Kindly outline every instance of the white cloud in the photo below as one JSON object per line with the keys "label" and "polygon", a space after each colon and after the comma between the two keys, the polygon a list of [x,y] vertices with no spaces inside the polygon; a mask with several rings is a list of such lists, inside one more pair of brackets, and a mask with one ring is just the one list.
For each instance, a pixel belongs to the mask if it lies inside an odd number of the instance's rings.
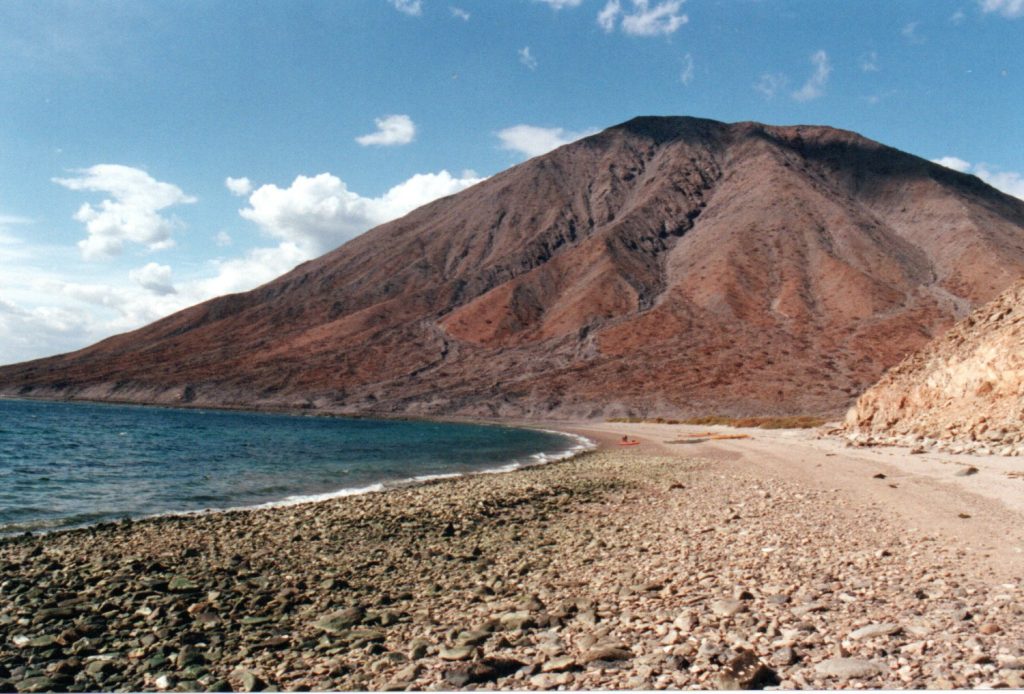
{"label": "white cloud", "polygon": [[390,115],[375,119],[376,132],[355,138],[356,142],[364,146],[391,146],[408,144],[414,140],[416,129],[415,125],[408,115]]}
{"label": "white cloud", "polygon": [[622,30],[627,34],[634,36],[650,36],[665,35],[673,33],[688,21],[687,15],[677,14],[684,0],[665,0],[650,8],[648,0],[633,0],[634,12],[623,16],[621,24]]}
{"label": "white cloud", "polygon": [[764,73],[754,85],[754,89],[759,92],[767,99],[773,98],[776,94],[787,86],[788,82],[788,78],[784,75],[780,73]]}
{"label": "white cloud", "polygon": [[628,35],[646,37],[672,34],[689,21],[687,15],[679,13],[684,0],[660,0],[651,5],[651,0],[630,0],[632,6],[631,10],[623,11],[620,0],[609,0],[597,17],[598,24],[607,32],[612,32],[621,16],[620,29]]}
{"label": "white cloud", "polygon": [[1024,0],[980,0],[981,9],[985,13],[990,13],[995,12],[1007,18],[1017,18],[1024,17]]}
{"label": "white cloud", "polygon": [[540,2],[546,4],[556,10],[559,10],[565,8],[571,8],[579,6],[582,2],[582,0],[533,0],[536,2]]}
{"label": "white cloud", "polygon": [[155,294],[161,295],[174,294],[176,290],[171,279],[172,273],[171,267],[167,265],[159,265],[153,261],[140,268],[134,269],[129,272],[129,278],[143,288]]}
{"label": "white cloud", "polygon": [[[79,263],[73,249],[29,244],[0,227],[0,260],[6,265],[0,275],[0,365],[71,351],[118,333],[130,330],[212,297],[249,290],[275,278],[333,246],[373,226],[395,218],[437,198],[454,193],[482,180],[475,172],[465,171],[458,178],[443,170],[437,173],[416,174],[375,199],[350,192],[342,181],[329,174],[298,178],[286,189],[263,185],[250,193],[248,206],[239,212],[279,241],[276,245],[251,249],[241,255],[213,260],[195,276],[174,281],[171,266],[153,263],[113,276],[107,271],[98,282],[95,268]],[[0,215],[0,223],[30,223],[25,218]],[[231,240],[225,231],[215,236],[216,240]]]}
{"label": "white cloud", "polygon": [[995,188],[1003,192],[1018,198],[1024,200],[1024,174],[1012,171],[1001,171],[985,163],[973,164],[954,156],[947,156],[932,160],[933,162],[962,173],[971,173]]}
{"label": "white cloud", "polygon": [[971,164],[968,162],[959,158],[951,156],[945,156],[931,161],[947,168],[949,168],[959,172],[966,172],[970,170]]}
{"label": "white cloud", "polygon": [[680,80],[684,85],[689,86],[694,78],[694,62],[691,53],[686,53],[682,59],[682,67],[680,73]]}
{"label": "white cloud", "polygon": [[221,230],[216,234],[214,238],[215,242],[218,247],[225,247],[229,246],[234,242],[231,236],[227,231]]}
{"label": "white cloud", "polygon": [[609,0],[597,16],[597,22],[605,32],[609,33],[613,31],[618,17],[621,12],[621,5],[619,0]]}
{"label": "white cloud", "polygon": [[195,203],[196,198],[187,195],[175,185],[155,180],[143,170],[117,164],[99,164],[86,169],[74,171],[80,175],[69,178],[53,178],[54,182],[70,189],[108,193],[112,198],[104,199],[97,207],[85,202],[73,217],[86,225],[87,237],[78,244],[82,256],[88,260],[107,258],[121,253],[126,242],[141,244],[153,251],[173,246],[172,231],[181,224],[161,216],[160,211],[177,204]]}
{"label": "white cloud", "polygon": [[390,4],[397,10],[410,16],[420,16],[422,13],[422,4],[421,0],[389,0]]}
{"label": "white cloud", "polygon": [[287,189],[271,184],[260,186],[249,196],[249,207],[239,210],[242,217],[257,224],[262,230],[271,236],[294,244],[312,257],[332,248],[375,226],[399,217],[432,200],[458,192],[482,180],[476,177],[458,179],[443,169],[440,173],[417,174],[376,198],[365,197],[349,190],[344,182],[332,174],[324,173],[311,177],[298,176]]}
{"label": "white cloud", "polygon": [[571,132],[561,128],[546,128],[522,124],[503,129],[497,133],[502,149],[518,152],[528,157],[532,157],[544,154],[556,148],[595,133],[595,129],[581,132]]}
{"label": "white cloud", "polygon": [[529,46],[526,46],[518,51],[519,62],[530,70],[536,70],[538,63],[535,57],[531,55]]}
{"label": "white cloud", "polygon": [[950,16],[949,20],[953,25],[958,26],[966,20],[966,16],[962,9],[958,9]]}
{"label": "white cloud", "polygon": [[860,64],[861,70],[864,72],[879,72],[878,57],[877,52],[871,51],[861,57]]}
{"label": "white cloud", "polygon": [[824,89],[832,69],[827,54],[823,49],[813,53],[810,59],[815,68],[813,73],[801,88],[792,94],[793,99],[803,102],[821,97],[824,93]]}
{"label": "white cloud", "polygon": [[232,194],[238,196],[245,196],[252,192],[253,187],[251,181],[245,177],[238,178],[228,177],[225,180],[225,185]]}
{"label": "white cloud", "polygon": [[450,6],[449,9],[453,17],[460,19],[464,21],[469,21],[472,15],[467,11],[459,7],[454,6]]}

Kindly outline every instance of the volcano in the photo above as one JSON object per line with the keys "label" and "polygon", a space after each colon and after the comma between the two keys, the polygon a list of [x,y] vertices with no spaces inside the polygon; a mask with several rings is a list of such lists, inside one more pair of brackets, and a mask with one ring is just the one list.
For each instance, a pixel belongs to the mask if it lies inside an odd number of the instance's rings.
{"label": "volcano", "polygon": [[322,412],[427,416],[548,417],[840,414],[883,372],[1024,275],[1024,203],[977,180],[850,132],[826,127],[726,123],[687,117],[640,117],[522,163],[454,196],[443,198],[383,225],[253,291],[216,298],[74,353],[0,368],[0,393],[11,396],[225,407],[314,409]]}

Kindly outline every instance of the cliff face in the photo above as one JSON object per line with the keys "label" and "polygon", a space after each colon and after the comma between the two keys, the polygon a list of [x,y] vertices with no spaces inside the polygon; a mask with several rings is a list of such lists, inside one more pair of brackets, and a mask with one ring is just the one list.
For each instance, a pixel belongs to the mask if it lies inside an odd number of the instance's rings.
{"label": "cliff face", "polygon": [[932,444],[962,450],[1006,454],[1024,453],[1024,281],[1019,281],[993,301],[983,306],[923,350],[908,357],[860,397],[847,416],[846,427],[850,433],[883,441]]}
{"label": "cliff face", "polygon": [[884,371],[1024,274],[1024,203],[963,175],[850,133],[825,127],[778,127],[677,117],[638,118],[509,169],[457,195],[436,201],[378,228],[256,290],[213,300],[69,355],[0,368],[0,394],[212,405],[312,407],[328,411],[501,416],[599,416],[703,413],[768,414],[840,412]]}

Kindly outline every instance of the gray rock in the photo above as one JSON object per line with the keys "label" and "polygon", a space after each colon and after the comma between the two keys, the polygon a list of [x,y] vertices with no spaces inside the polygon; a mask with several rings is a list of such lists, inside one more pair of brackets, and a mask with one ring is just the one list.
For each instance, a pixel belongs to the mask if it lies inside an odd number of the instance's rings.
{"label": "gray rock", "polygon": [[541,671],[546,673],[555,672],[562,672],[576,669],[578,666],[576,659],[570,656],[563,656],[554,658],[542,664]]}
{"label": "gray rock", "polygon": [[432,644],[428,639],[420,638],[415,638],[410,643],[410,652],[409,657],[413,660],[419,660],[426,656]]}
{"label": "gray rock", "polygon": [[419,676],[423,669],[423,666],[417,663],[414,663],[404,668],[397,673],[394,678],[394,681],[403,683],[407,685],[413,681]]}
{"label": "gray rock", "polygon": [[730,617],[748,610],[747,605],[741,600],[725,599],[713,601],[710,606],[713,613],[722,617]]}
{"label": "gray rock", "polygon": [[182,576],[175,576],[168,582],[167,589],[168,591],[174,593],[186,593],[195,592],[199,590],[198,584],[187,578]]}
{"label": "gray rock", "polygon": [[796,662],[797,658],[796,654],[793,648],[789,647],[784,647],[775,651],[771,657],[771,663],[777,667],[785,667],[791,665]]}
{"label": "gray rock", "polygon": [[831,658],[816,665],[815,672],[819,675],[827,677],[833,677],[844,680],[866,678],[880,675],[884,673],[884,667],[872,661],[855,658]]}
{"label": "gray rock", "polygon": [[257,692],[262,690],[267,686],[256,674],[249,670],[242,670],[238,673],[238,677],[241,691],[246,692]]}
{"label": "gray rock", "polygon": [[475,630],[461,632],[456,639],[456,644],[462,646],[480,646],[490,637],[490,633],[486,631]]}
{"label": "gray rock", "polygon": [[329,614],[314,623],[314,627],[329,633],[340,633],[363,622],[365,615],[365,610],[361,607],[352,607],[340,611]]}
{"label": "gray rock", "polygon": [[819,612],[828,610],[828,606],[824,603],[819,601],[815,601],[798,606],[793,607],[791,611],[793,615],[799,617],[814,612]]}
{"label": "gray rock", "polygon": [[492,658],[488,657],[479,662],[464,665],[445,673],[445,680],[459,687],[469,684],[478,684],[492,682],[517,672],[525,664],[517,660],[506,658]]}
{"label": "gray rock", "polygon": [[598,646],[587,652],[581,659],[584,663],[591,663],[597,661],[617,661],[628,660],[633,657],[632,651],[620,646]]}
{"label": "gray rock", "polygon": [[556,687],[569,685],[572,681],[573,677],[571,673],[565,672],[563,673],[544,673],[536,675],[530,678],[529,682],[534,688],[545,690],[552,689]]}
{"label": "gray rock", "polygon": [[868,625],[851,632],[848,636],[849,639],[854,641],[892,635],[901,631],[901,627],[893,623],[880,623],[878,624]]}
{"label": "gray rock", "polygon": [[461,661],[470,659],[476,653],[476,648],[471,646],[457,646],[449,648],[442,646],[439,650],[439,656],[442,660],[451,661]]}
{"label": "gray rock", "polygon": [[38,649],[43,649],[52,648],[59,645],[58,640],[54,635],[44,635],[39,637],[32,639],[25,644],[25,648]]}
{"label": "gray rock", "polygon": [[530,628],[534,626],[535,622],[532,616],[527,611],[517,611],[504,614],[499,617],[499,621],[503,629],[512,630],[521,630]]}
{"label": "gray rock", "polygon": [[55,684],[50,678],[42,676],[38,676],[25,679],[17,683],[15,687],[18,692],[42,692],[53,691],[55,688]]}

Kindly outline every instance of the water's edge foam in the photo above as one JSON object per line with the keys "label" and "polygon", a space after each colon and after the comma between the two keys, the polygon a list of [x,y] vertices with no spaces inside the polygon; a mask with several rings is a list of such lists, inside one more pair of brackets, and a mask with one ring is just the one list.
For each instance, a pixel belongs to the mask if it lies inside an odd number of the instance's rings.
{"label": "water's edge foam", "polygon": [[381,492],[415,486],[434,481],[486,474],[499,474],[559,461],[567,460],[597,448],[597,443],[589,438],[573,433],[542,429],[535,430],[567,437],[575,441],[576,445],[558,453],[540,453],[532,454],[527,461],[515,461],[493,468],[485,468],[468,472],[440,473],[388,480],[361,487],[340,489],[336,491],[309,495],[291,495],[280,500],[245,506],[156,514],[145,518],[175,516],[182,516],[289,507],[309,503],[316,503],[344,497]]}

